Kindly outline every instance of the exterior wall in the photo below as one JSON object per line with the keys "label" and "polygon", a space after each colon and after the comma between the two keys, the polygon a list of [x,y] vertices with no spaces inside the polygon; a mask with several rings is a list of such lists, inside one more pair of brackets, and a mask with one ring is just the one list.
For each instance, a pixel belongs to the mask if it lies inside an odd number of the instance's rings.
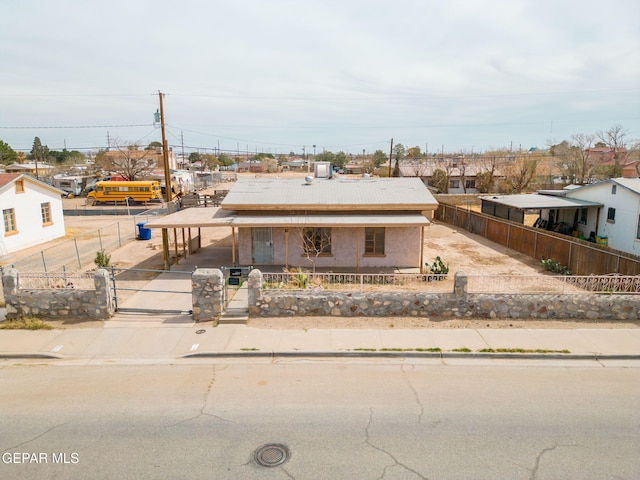
{"label": "exterior wall", "polygon": [[640,318],[640,295],[560,295],[538,294],[534,295],[470,294],[466,292],[466,277],[457,273],[453,293],[391,292],[352,293],[278,290],[261,291],[262,275],[258,269],[249,274],[249,311],[251,316],[272,317],[295,316],[319,316],[350,317],[357,316],[380,317],[401,316],[465,318],[560,319],[636,320]]}
{"label": "exterior wall", "polygon": [[[332,228],[332,255],[307,258],[302,251],[301,228],[288,228],[288,260],[286,249],[286,234],[283,228],[272,228],[272,236],[274,255],[274,265],[288,265],[292,267],[312,268],[315,261],[315,267],[326,268],[384,268],[403,267],[416,268],[420,267],[421,227],[406,227],[386,228],[385,237],[385,256],[364,256],[364,227],[358,228]],[[240,228],[238,245],[239,251],[238,257],[240,265],[254,265],[252,251],[251,228]]]}
{"label": "exterior wall", "polygon": [[[597,235],[608,238],[608,245],[612,248],[640,256],[640,240],[636,238],[640,212],[640,195],[631,191],[620,185],[616,185],[616,194],[611,194],[613,182],[604,182],[601,184],[595,185],[569,193],[568,197],[593,201],[601,203],[605,206],[600,208]],[[608,207],[616,208],[615,223],[607,222]],[[589,232],[587,231],[585,236],[588,237]],[[592,221],[590,217],[588,224]]]}
{"label": "exterior wall", "polygon": [[[0,210],[14,208],[18,234],[4,235],[4,222],[0,218],[0,254],[11,253],[64,236],[65,231],[62,202],[59,194],[22,177],[25,189],[24,193],[16,193],[14,184],[9,184],[0,195]],[[41,203],[50,202],[51,209],[52,225],[42,226]]]}
{"label": "exterior wall", "polygon": [[98,320],[106,320],[115,313],[115,307],[109,282],[109,272],[103,269],[96,270],[94,278],[95,290],[57,289],[20,289],[18,282],[18,272],[14,269],[7,269],[2,276],[3,291],[6,304],[8,319],[17,318],[28,315],[54,319],[76,318]]}

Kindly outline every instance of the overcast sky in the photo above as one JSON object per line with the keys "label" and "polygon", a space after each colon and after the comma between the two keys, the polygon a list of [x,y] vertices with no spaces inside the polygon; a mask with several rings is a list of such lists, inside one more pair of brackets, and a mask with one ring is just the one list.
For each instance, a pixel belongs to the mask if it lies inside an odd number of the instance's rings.
{"label": "overcast sky", "polygon": [[389,149],[389,140],[425,150],[455,152],[507,147],[528,149],[562,141],[577,133],[594,133],[618,124],[628,129],[628,139],[640,139],[640,1],[630,0],[381,0],[111,0],[1,0],[0,5],[0,138],[17,150],[29,150],[36,135],[51,149],[95,149],[107,147],[107,134],[112,141],[148,143],[161,138],[160,129],[152,124],[159,90],[163,91],[168,141],[179,154],[183,138],[186,152],[219,147],[223,150],[280,153],[327,150],[354,153]]}

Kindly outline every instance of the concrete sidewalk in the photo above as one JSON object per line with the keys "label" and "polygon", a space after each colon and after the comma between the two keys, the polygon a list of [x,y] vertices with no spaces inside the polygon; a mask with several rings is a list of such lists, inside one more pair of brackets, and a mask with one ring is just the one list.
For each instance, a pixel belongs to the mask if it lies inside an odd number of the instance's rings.
{"label": "concrete sidewalk", "polygon": [[[640,329],[323,329],[293,330],[260,329],[245,325],[202,326],[188,320],[188,315],[181,321],[174,316],[158,317],[128,315],[125,319],[116,316],[103,327],[32,331],[16,330],[0,330],[0,358],[49,358],[73,360],[80,362],[126,360],[149,363],[165,363],[192,357],[348,357],[419,357],[444,359],[465,358],[530,358],[588,360],[640,360]],[[480,352],[488,348],[495,351]],[[500,352],[501,348],[513,351]]]}

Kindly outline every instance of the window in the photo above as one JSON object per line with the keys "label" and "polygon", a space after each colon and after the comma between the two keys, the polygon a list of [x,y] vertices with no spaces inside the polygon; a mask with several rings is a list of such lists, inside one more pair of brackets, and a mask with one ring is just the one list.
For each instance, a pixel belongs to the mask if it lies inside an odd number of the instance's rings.
{"label": "window", "polygon": [[449,182],[449,188],[460,188],[460,180],[455,179],[451,179]]}
{"label": "window", "polygon": [[608,208],[607,217],[607,222],[611,223],[615,223],[615,215],[616,209],[611,207]]}
{"label": "window", "polygon": [[611,194],[614,195],[616,194],[617,186],[618,185],[613,184],[611,190]]}
{"label": "window", "polygon": [[465,188],[468,189],[475,189],[476,187],[476,180],[474,179],[469,179],[465,180]]}
{"label": "window", "polygon": [[22,180],[16,180],[15,185],[15,193],[23,193],[25,192],[24,185],[24,181]]}
{"label": "window", "polygon": [[17,231],[17,227],[15,214],[15,210],[12,208],[3,210],[3,215],[5,236],[14,234],[18,233]]}
{"label": "window", "polygon": [[51,206],[49,202],[45,202],[47,203],[41,203],[41,208],[42,222],[43,226],[53,225],[51,214]]}
{"label": "window", "polygon": [[365,255],[384,255],[385,237],[385,227],[365,227]]}
{"label": "window", "polygon": [[320,256],[321,255],[331,255],[331,228],[321,227],[306,227],[303,232],[303,251],[304,255]]}
{"label": "window", "polygon": [[581,209],[580,210],[580,216],[579,223],[585,225],[586,225],[588,216],[588,210],[587,208],[583,208]]}
{"label": "window", "polygon": [[638,218],[637,232],[636,239],[640,239],[640,214]]}

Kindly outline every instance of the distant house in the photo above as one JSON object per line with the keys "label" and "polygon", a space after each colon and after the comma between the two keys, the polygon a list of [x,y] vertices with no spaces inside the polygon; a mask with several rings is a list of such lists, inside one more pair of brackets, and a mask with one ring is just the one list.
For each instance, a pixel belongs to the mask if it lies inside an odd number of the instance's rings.
{"label": "distant house", "polygon": [[27,174],[32,176],[41,177],[48,177],[54,169],[54,167],[48,164],[44,163],[29,163],[21,164],[13,163],[15,164],[8,165],[3,168],[6,173],[12,173]]}
{"label": "distant house", "polygon": [[[449,176],[448,194],[473,193],[478,193],[476,186],[476,177],[479,173],[483,173],[488,170],[483,166],[472,163],[466,163],[458,159],[448,159],[444,162],[436,161],[428,161],[406,160],[400,162],[400,173],[402,177],[417,177],[422,179],[426,183],[430,185],[435,171],[439,169],[445,172]],[[496,182],[506,177],[500,172],[494,171],[494,177]]]}
{"label": "distant house", "polygon": [[624,148],[596,147],[587,150],[591,162],[598,167],[613,167],[617,164],[620,169],[620,173],[623,178],[633,178],[638,176],[638,161],[634,161],[629,158],[629,152]]}
{"label": "distant house", "polygon": [[[161,148],[154,148],[152,149],[139,149],[135,150],[129,149],[114,149],[104,152],[104,159],[108,161],[116,162],[122,162],[127,159],[130,159],[135,161],[146,162],[149,169],[164,169],[164,160],[162,150]],[[173,151],[169,149],[168,154],[168,160],[169,168],[175,170],[178,168],[178,164],[177,159]]]}
{"label": "distant house", "polygon": [[16,173],[0,174],[0,207],[3,219],[0,241],[0,256],[18,251],[25,248],[40,244],[65,235],[65,229],[61,196],[64,192],[27,175]]}

